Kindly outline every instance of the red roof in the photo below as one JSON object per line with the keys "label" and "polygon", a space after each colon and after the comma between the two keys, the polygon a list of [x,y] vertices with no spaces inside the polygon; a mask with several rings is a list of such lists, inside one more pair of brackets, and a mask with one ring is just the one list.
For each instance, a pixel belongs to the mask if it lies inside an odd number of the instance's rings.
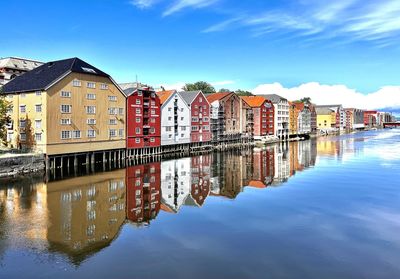
{"label": "red roof", "polygon": [[218,92],[220,93],[215,93],[207,95],[206,97],[209,102],[210,103],[211,103],[217,100],[220,100],[231,94],[231,92]]}
{"label": "red roof", "polygon": [[175,90],[169,90],[167,91],[161,91],[156,93],[160,99],[160,104],[162,105],[174,92],[175,94]]}
{"label": "red roof", "polygon": [[264,97],[260,96],[240,96],[242,100],[246,102],[250,107],[261,107],[266,100]]}

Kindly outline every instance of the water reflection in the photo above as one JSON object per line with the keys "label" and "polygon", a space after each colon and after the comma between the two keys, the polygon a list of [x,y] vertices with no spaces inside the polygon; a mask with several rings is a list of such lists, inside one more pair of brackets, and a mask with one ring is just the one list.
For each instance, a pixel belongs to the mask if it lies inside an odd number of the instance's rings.
{"label": "water reflection", "polygon": [[26,181],[4,183],[0,190],[0,254],[5,254],[11,250],[21,248],[30,249],[52,254],[63,255],[74,265],[78,265],[111,244],[118,236],[121,229],[126,222],[139,228],[151,226],[151,222],[157,218],[163,218],[159,212],[177,213],[184,207],[201,207],[205,205],[209,197],[235,199],[247,188],[264,188],[272,186],[280,186],[291,177],[315,165],[319,156],[341,160],[346,156],[357,156],[361,151],[360,139],[350,136],[341,140],[323,139],[273,145],[252,150],[240,150],[210,154],[133,166],[118,170],[45,183],[37,179]]}

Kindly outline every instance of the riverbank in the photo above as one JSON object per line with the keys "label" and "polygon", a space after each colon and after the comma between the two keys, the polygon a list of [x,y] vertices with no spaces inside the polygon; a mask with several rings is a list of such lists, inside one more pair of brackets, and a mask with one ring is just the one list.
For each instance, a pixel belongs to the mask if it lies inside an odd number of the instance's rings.
{"label": "riverbank", "polygon": [[42,154],[36,154],[30,153],[28,154],[5,154],[0,157],[0,178],[7,178],[12,177],[44,171],[45,167],[45,162]]}

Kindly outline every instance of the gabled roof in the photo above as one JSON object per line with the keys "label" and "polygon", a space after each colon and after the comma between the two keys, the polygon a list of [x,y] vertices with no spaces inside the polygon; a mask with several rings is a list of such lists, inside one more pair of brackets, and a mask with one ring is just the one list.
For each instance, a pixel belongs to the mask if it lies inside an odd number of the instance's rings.
{"label": "gabled roof", "polygon": [[305,104],[302,102],[294,102],[292,103],[296,108],[297,109],[300,111],[303,111],[304,107],[305,109]]}
{"label": "gabled roof", "polygon": [[0,68],[8,68],[15,69],[23,71],[28,71],[40,66],[44,64],[43,62],[33,60],[24,58],[12,57],[8,57],[4,58],[0,58]]}
{"label": "gabled roof", "polygon": [[232,94],[232,92],[220,92],[218,93],[206,94],[206,97],[209,102],[210,103],[211,103],[217,100],[220,100]]}
{"label": "gabled roof", "polygon": [[110,78],[110,76],[97,68],[78,58],[72,58],[68,59],[50,62],[44,64],[15,78],[5,85],[3,87],[3,93],[11,93],[28,92],[45,90],[51,86],[60,79],[71,72],[106,77]]}
{"label": "gabled roof", "polygon": [[255,95],[257,96],[240,96],[240,98],[244,101],[251,107],[259,107],[263,105],[263,104],[266,100],[265,98],[259,95]]}
{"label": "gabled roof", "polygon": [[126,96],[130,96],[135,92],[138,90],[146,91],[150,91],[154,92],[154,90],[152,88],[148,87],[130,87],[123,90],[123,92],[124,92]]}
{"label": "gabled roof", "polygon": [[177,90],[167,90],[169,91],[164,91],[156,92],[156,93],[160,99],[160,103],[161,105],[165,103],[176,91]]}
{"label": "gabled roof", "polygon": [[317,115],[332,115],[330,114],[334,113],[336,112],[328,107],[316,107],[316,111]]}
{"label": "gabled roof", "polygon": [[269,100],[273,103],[276,104],[280,102],[281,100],[286,101],[287,101],[287,99],[276,94],[266,94],[262,95],[258,95],[263,97],[264,97],[264,98]]}
{"label": "gabled roof", "polygon": [[184,91],[178,92],[185,102],[186,102],[189,106],[200,92],[201,94],[201,90],[197,90],[199,91]]}
{"label": "gabled roof", "polygon": [[338,108],[342,108],[342,105],[335,104],[333,105],[317,105],[316,108],[333,108],[337,109]]}

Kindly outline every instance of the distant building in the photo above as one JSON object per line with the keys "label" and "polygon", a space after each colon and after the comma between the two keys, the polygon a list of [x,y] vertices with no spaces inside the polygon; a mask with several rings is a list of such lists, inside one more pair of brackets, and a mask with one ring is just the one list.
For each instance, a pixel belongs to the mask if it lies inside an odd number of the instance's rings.
{"label": "distant building", "polygon": [[209,142],[213,139],[211,138],[210,117],[210,104],[205,96],[202,91],[184,91],[179,93],[186,104],[189,108],[191,113],[191,143],[198,143]]}
{"label": "distant building", "polygon": [[323,108],[328,108],[334,111],[335,113],[335,117],[334,124],[332,127],[336,128],[339,132],[339,130],[344,130],[346,127],[346,113],[342,106],[343,105],[318,105],[315,107],[320,109]]}
{"label": "distant building", "polygon": [[317,113],[315,107],[317,107],[313,104],[309,104],[308,103],[311,114],[311,133],[313,133],[313,134],[317,132],[318,125],[317,124]]}
{"label": "distant building", "polygon": [[163,146],[181,144],[190,144],[191,124],[191,113],[189,107],[180,94],[179,94],[174,90],[169,91],[165,91],[157,92],[158,97],[159,95],[161,106],[161,145]]}
{"label": "distant building", "polygon": [[377,124],[377,119],[378,111],[374,110],[367,110],[365,111],[364,112],[364,123],[365,127],[367,127],[371,128],[376,126]]}
{"label": "distant building", "polygon": [[241,97],[240,109],[241,113],[240,130],[242,134],[242,139],[247,141],[252,140],[253,140],[254,134],[254,113],[252,107],[250,107]]}
{"label": "distant building", "polygon": [[212,136],[215,142],[219,141],[239,139],[241,138],[240,122],[241,116],[241,112],[240,105],[241,99],[233,92],[225,92],[221,93],[206,94],[206,97],[210,104],[211,111],[210,115]]}
{"label": "distant building", "polygon": [[10,146],[31,149],[41,152],[47,155],[70,154],[111,150],[122,150],[126,148],[125,120],[126,98],[125,94],[108,74],[78,58],[72,58],[63,60],[49,62],[15,78],[3,86],[3,93],[12,104],[14,108],[9,112],[13,121],[8,128],[8,141]]}
{"label": "distant building", "polygon": [[279,138],[280,139],[287,139],[289,135],[289,104],[287,99],[280,96],[276,94],[270,94],[266,95],[259,95],[269,100],[273,103],[274,107],[275,115],[274,126],[275,132],[275,136]]}
{"label": "distant building", "polygon": [[326,132],[332,131],[337,129],[336,126],[336,114],[335,110],[332,109],[327,107],[318,107],[317,105],[316,109],[317,117],[317,124],[318,130]]}
{"label": "distant building", "polygon": [[0,61],[0,86],[5,84],[16,77],[21,75],[40,66],[44,64],[43,62],[33,60],[29,59],[13,57],[8,57],[6,58],[1,58]]}
{"label": "distant building", "polygon": [[254,139],[259,140],[263,139],[270,136],[274,136],[274,106],[270,100],[268,100],[261,96],[241,96],[241,98],[248,106],[252,108],[254,120],[254,127],[253,131],[254,135]]}
{"label": "distant building", "polygon": [[307,104],[306,104],[302,102],[289,102],[289,117],[290,115],[289,130],[290,134],[295,135],[301,135],[310,134],[311,132],[311,111]]}
{"label": "distant building", "polygon": [[352,108],[347,108],[345,109],[346,115],[346,129],[353,130],[358,130],[363,129],[365,128],[364,121],[364,111],[360,109]]}

